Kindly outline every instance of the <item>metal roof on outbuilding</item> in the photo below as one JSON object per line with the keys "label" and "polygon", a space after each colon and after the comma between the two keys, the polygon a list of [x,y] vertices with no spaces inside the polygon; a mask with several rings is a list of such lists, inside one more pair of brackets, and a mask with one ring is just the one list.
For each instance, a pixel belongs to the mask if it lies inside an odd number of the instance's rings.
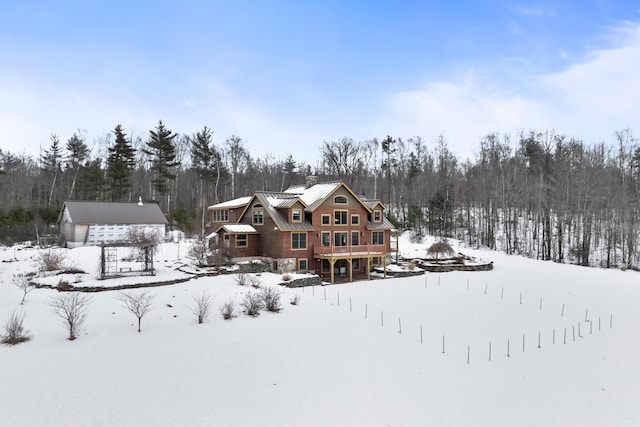
{"label": "metal roof on outbuilding", "polygon": [[100,202],[75,201],[65,201],[58,222],[62,219],[62,213],[66,209],[70,218],[74,224],[167,224],[168,222],[166,218],[157,204],[153,203],[144,204],[136,203]]}

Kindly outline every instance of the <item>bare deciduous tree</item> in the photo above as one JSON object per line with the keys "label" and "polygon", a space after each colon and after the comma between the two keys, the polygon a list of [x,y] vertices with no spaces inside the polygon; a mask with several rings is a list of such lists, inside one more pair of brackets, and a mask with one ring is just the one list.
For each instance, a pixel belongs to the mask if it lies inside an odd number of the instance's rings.
{"label": "bare deciduous tree", "polygon": [[148,291],[146,291],[138,294],[130,293],[121,293],[120,300],[124,302],[126,309],[128,310],[136,316],[138,320],[138,332],[141,332],[141,319],[152,309],[153,299],[153,295],[150,295]]}
{"label": "bare deciduous tree", "polygon": [[28,277],[21,273],[17,274],[14,274],[12,280],[14,285],[20,289],[23,293],[22,299],[19,305],[23,305],[26,299],[27,294],[36,289],[35,285],[29,281]]}
{"label": "bare deciduous tree", "polygon": [[61,320],[62,324],[66,326],[69,332],[68,340],[75,340],[81,331],[86,320],[88,307],[92,301],[90,297],[75,292],[71,293],[63,293],[51,299],[49,303],[55,313]]}
{"label": "bare deciduous tree", "polygon": [[209,255],[208,246],[208,241],[205,237],[201,237],[194,241],[190,248],[188,253],[191,258],[195,260],[198,266],[206,266],[208,263],[208,253]]}

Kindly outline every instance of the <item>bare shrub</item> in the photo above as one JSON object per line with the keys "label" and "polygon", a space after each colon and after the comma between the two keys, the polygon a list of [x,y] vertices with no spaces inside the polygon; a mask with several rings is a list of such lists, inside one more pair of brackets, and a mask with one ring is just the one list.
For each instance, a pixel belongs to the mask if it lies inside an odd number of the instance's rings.
{"label": "bare shrub", "polygon": [[[142,226],[131,226],[127,231],[124,238],[126,242],[135,244],[151,246],[154,253],[156,253],[158,244],[160,241],[160,235],[156,229]],[[133,258],[140,260],[144,259],[144,248],[132,248],[132,254]]]}
{"label": "bare shrub", "polygon": [[88,307],[91,302],[91,298],[85,295],[81,295],[76,292],[71,293],[63,293],[51,299],[49,303],[55,313],[60,319],[63,325],[67,327],[69,334],[68,340],[75,340],[81,332],[87,317],[87,313]]}
{"label": "bare shrub", "polygon": [[245,293],[240,303],[244,310],[247,315],[255,317],[259,315],[264,306],[263,298],[261,294],[250,290]]}
{"label": "bare shrub", "polygon": [[35,284],[31,283],[28,277],[21,273],[13,274],[12,280],[13,284],[17,287],[23,292],[22,299],[19,305],[23,305],[26,299],[27,294],[36,289]]}
{"label": "bare shrub", "polygon": [[455,252],[448,242],[445,240],[444,240],[434,243],[427,249],[427,253],[429,256],[433,256],[437,259],[443,256],[454,256]]}
{"label": "bare shrub", "polygon": [[200,237],[190,246],[188,254],[190,258],[194,259],[197,265],[202,267],[208,265],[208,256],[209,254],[208,241],[205,237]]}
{"label": "bare shrub", "polygon": [[14,310],[4,327],[4,333],[0,338],[0,342],[9,345],[15,345],[27,341],[31,339],[24,327],[24,314],[20,314]]}
{"label": "bare shrub", "polygon": [[261,287],[262,283],[261,277],[257,275],[251,275],[253,276],[249,276],[249,283],[253,288],[258,289]]}
{"label": "bare shrub", "polygon": [[222,305],[221,310],[220,310],[222,315],[225,320],[228,320],[233,318],[237,316],[235,302],[231,300]]}
{"label": "bare shrub", "polygon": [[292,280],[293,278],[293,277],[290,273],[286,273],[281,276],[283,277],[281,277],[284,282],[288,282]]}
{"label": "bare shrub", "polygon": [[290,304],[293,305],[298,305],[300,302],[300,298],[299,294],[295,293],[290,299]]}
{"label": "bare shrub", "polygon": [[249,274],[246,273],[241,271],[234,277],[236,284],[237,284],[241,286],[247,286],[249,283]]}
{"label": "bare shrub", "polygon": [[261,289],[260,295],[265,309],[271,312],[278,312],[282,310],[281,301],[281,293],[274,287],[269,286]]}
{"label": "bare shrub", "polygon": [[126,309],[136,316],[138,320],[138,332],[141,332],[141,319],[151,310],[153,301],[153,296],[147,291],[138,294],[122,292],[119,299],[124,303]]}
{"label": "bare shrub", "polygon": [[212,297],[205,291],[203,291],[202,294],[196,297],[192,295],[193,301],[192,311],[197,319],[199,324],[202,324],[208,317],[210,313],[212,301]]}
{"label": "bare shrub", "polygon": [[63,269],[63,265],[66,260],[66,252],[61,249],[47,249],[38,251],[38,254],[36,258],[36,265],[40,271],[54,271]]}

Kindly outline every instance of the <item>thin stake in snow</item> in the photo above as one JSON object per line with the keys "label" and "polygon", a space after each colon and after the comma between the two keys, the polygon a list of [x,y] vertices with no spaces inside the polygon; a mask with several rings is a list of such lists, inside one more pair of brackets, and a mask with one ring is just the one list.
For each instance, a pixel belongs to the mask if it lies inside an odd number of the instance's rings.
{"label": "thin stake in snow", "polygon": [[542,310],[543,300],[543,298],[540,299],[539,310]]}
{"label": "thin stake in snow", "polygon": [[424,327],[420,326],[420,343],[423,344],[423,328]]}
{"label": "thin stake in snow", "polygon": [[327,297],[326,296],[326,288],[323,288],[324,294],[324,299],[326,302]]}
{"label": "thin stake in snow", "polygon": [[538,348],[541,348],[541,334],[539,330],[538,337]]}
{"label": "thin stake in snow", "polygon": [[399,330],[398,332],[401,334],[402,333],[401,320],[399,316],[398,320]]}
{"label": "thin stake in snow", "polygon": [[590,334],[594,333],[593,332],[593,323],[590,319],[589,322],[590,330]]}
{"label": "thin stake in snow", "polygon": [[501,294],[501,299],[503,299],[504,295],[504,287],[502,287]]}
{"label": "thin stake in snow", "polygon": [[611,313],[610,320],[610,329],[612,329],[613,316]]}
{"label": "thin stake in snow", "polygon": [[492,344],[490,340],[489,345],[489,349],[488,360],[491,361],[492,357]]}
{"label": "thin stake in snow", "polygon": [[382,309],[381,312],[381,326],[384,326],[384,317]]}
{"label": "thin stake in snow", "polygon": [[522,292],[520,292],[520,304],[522,304]]}
{"label": "thin stake in snow", "polygon": [[470,362],[470,345],[468,345],[467,359],[467,363],[469,366]]}
{"label": "thin stake in snow", "polygon": [[337,296],[337,304],[339,307],[340,303],[340,296],[338,291]]}
{"label": "thin stake in snow", "polygon": [[522,351],[525,352],[525,334],[523,334],[522,341]]}
{"label": "thin stake in snow", "polygon": [[599,315],[598,322],[598,331],[601,331],[601,318]]}
{"label": "thin stake in snow", "polygon": [[445,351],[445,337],[443,334],[442,341],[442,352],[444,355]]}
{"label": "thin stake in snow", "polygon": [[508,338],[507,345],[507,357],[510,357],[510,341]]}
{"label": "thin stake in snow", "polygon": [[438,287],[440,287],[440,279],[441,279],[439,275],[438,277]]}
{"label": "thin stake in snow", "polygon": [[428,278],[425,274],[425,280],[424,287],[427,288]]}
{"label": "thin stake in snow", "polygon": [[566,339],[567,331],[565,326],[564,331],[564,341],[563,341],[565,345],[567,343]]}
{"label": "thin stake in snow", "polygon": [[581,338],[582,338],[581,331],[581,326],[579,321],[578,326],[578,337]]}
{"label": "thin stake in snow", "polygon": [[562,305],[561,316],[562,317],[564,316],[565,306],[564,302]]}
{"label": "thin stake in snow", "polygon": [[312,296],[315,296],[315,285],[312,285]]}
{"label": "thin stake in snow", "polygon": [[350,312],[352,312],[352,300],[350,296],[349,300],[349,304]]}
{"label": "thin stake in snow", "polygon": [[585,314],[585,322],[589,321],[588,320],[588,309],[587,307]]}
{"label": "thin stake in snow", "polygon": [[555,344],[555,340],[556,332],[554,327],[553,332],[552,339],[552,343]]}
{"label": "thin stake in snow", "polygon": [[368,304],[366,304],[365,307],[365,319],[369,318],[368,317]]}
{"label": "thin stake in snow", "polygon": [[467,290],[469,290],[469,281],[467,278]]}
{"label": "thin stake in snow", "polygon": [[485,288],[484,294],[486,295],[487,293],[488,287],[488,283],[486,283]]}
{"label": "thin stake in snow", "polygon": [[575,334],[575,325],[572,325],[572,334],[573,340],[574,342],[576,337]]}

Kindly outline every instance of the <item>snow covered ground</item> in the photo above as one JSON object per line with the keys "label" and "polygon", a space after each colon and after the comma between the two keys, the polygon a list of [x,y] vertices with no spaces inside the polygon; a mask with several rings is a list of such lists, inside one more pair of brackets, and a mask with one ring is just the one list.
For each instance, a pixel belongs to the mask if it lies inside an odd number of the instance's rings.
{"label": "snow covered ground", "polygon": [[[456,248],[464,253],[494,262],[493,272],[429,273],[411,278],[376,280],[301,289],[282,289],[284,310],[279,314],[264,312],[256,319],[245,315],[223,321],[218,308],[233,297],[237,300],[249,289],[236,284],[233,275],[202,278],[149,290],[154,296],[154,307],[142,320],[142,333],[137,333],[136,318],[124,308],[117,291],[94,293],[84,334],[71,342],[48,304],[56,290],[39,289],[30,293],[22,310],[33,340],[14,346],[0,346],[0,426],[564,426],[640,426],[640,308],[640,275],[634,272],[610,271],[541,262],[493,252]],[[11,283],[13,273],[32,271],[36,250],[0,249],[0,261],[17,258],[18,262],[0,262],[0,330],[20,301],[22,292]],[[163,244],[157,257],[158,274],[148,281],[186,276],[174,268],[187,262],[187,244]],[[89,273],[73,279],[87,285],[105,285],[96,279],[98,249],[80,248],[68,252],[73,264]],[[210,319],[200,326],[192,313],[193,299],[205,289],[216,301]],[[416,246],[403,240],[400,247],[408,254],[421,255],[432,240]],[[264,274],[260,277],[264,285],[280,282],[280,275]],[[295,293],[301,297],[299,305],[288,304]],[[134,282],[139,279],[123,278],[113,282]]]}

